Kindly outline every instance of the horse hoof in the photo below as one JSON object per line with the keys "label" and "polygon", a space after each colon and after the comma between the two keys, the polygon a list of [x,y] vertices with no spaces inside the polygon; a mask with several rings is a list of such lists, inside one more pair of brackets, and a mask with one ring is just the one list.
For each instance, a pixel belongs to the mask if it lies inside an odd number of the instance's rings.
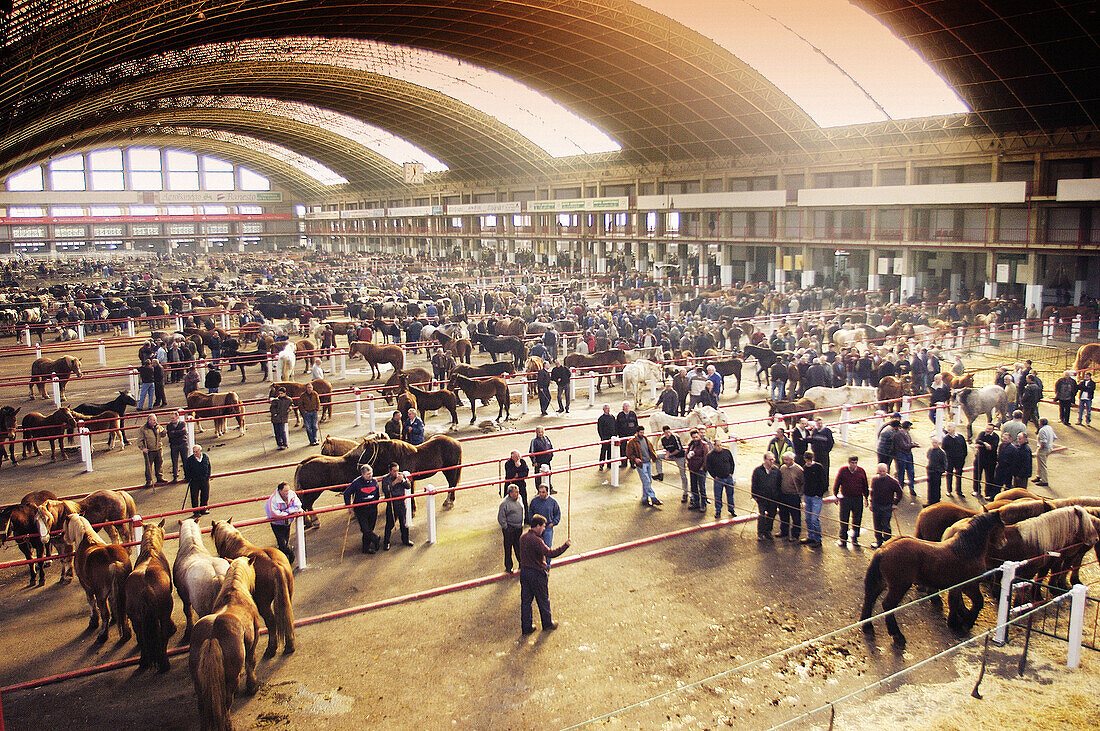
{"label": "horse hoof", "polygon": [[289,645],[284,647],[283,655],[287,655],[292,654],[294,653],[296,648],[292,645]]}
{"label": "horse hoof", "polygon": [[449,510],[453,508],[454,502],[453,500],[445,500],[442,506],[442,510]]}
{"label": "horse hoof", "polygon": [[267,650],[264,653],[263,658],[273,658],[276,654],[276,648],[273,646],[268,646]]}
{"label": "horse hoof", "polygon": [[869,637],[873,637],[875,634],[875,629],[870,623],[866,623],[862,626],[862,630],[865,636]]}

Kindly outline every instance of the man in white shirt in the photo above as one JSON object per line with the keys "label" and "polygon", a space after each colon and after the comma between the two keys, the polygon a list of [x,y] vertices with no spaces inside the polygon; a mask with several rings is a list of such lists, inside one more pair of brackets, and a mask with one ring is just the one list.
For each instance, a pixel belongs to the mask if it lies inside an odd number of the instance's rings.
{"label": "man in white shirt", "polygon": [[1054,443],[1057,438],[1053,429],[1046,418],[1040,418],[1040,428],[1037,435],[1038,443],[1038,448],[1036,453],[1037,463],[1037,475],[1033,480],[1037,485],[1044,486],[1048,485],[1047,459],[1052,451]]}

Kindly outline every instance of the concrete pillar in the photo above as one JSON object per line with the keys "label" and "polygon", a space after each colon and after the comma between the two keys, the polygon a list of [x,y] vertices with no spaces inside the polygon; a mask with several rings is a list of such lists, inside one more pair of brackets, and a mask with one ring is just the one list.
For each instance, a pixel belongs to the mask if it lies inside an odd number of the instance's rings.
{"label": "concrete pillar", "polygon": [[608,249],[610,245],[606,242],[602,241],[595,242],[596,264],[596,272],[599,274],[606,274],[608,270]]}
{"label": "concrete pillar", "polygon": [[732,286],[733,280],[733,257],[734,255],[733,246],[729,244],[718,244],[717,259],[720,271],[720,280],[721,286],[726,287]]}
{"label": "concrete pillar", "polygon": [[680,275],[682,279],[686,281],[690,275],[688,268],[689,267],[688,254],[688,248],[687,244],[676,244],[677,253],[677,257],[680,269]]}
{"label": "concrete pillar", "polygon": [[986,278],[984,288],[984,295],[986,298],[993,299],[997,297],[998,286],[996,280],[996,255],[990,251],[986,256]]}
{"label": "concrete pillar", "polygon": [[913,251],[909,249],[902,250],[901,267],[897,273],[901,275],[900,288],[900,294],[901,302],[916,294],[917,286],[917,278],[915,274],[915,256]]}
{"label": "concrete pillar", "polygon": [[1086,282],[1082,280],[1074,280],[1073,299],[1073,306],[1080,306],[1085,288]]}
{"label": "concrete pillar", "polygon": [[644,274],[648,274],[650,270],[649,242],[637,242],[634,244],[635,250],[635,267],[638,272]]}
{"label": "concrete pillar", "polygon": [[698,265],[698,270],[697,274],[700,286],[705,286],[709,278],[709,262],[707,246],[704,242],[699,244]]}
{"label": "concrete pillar", "polygon": [[880,283],[878,265],[879,253],[877,249],[870,249],[868,252],[868,270],[867,287],[868,291],[878,291]]}
{"label": "concrete pillar", "polygon": [[961,299],[962,273],[957,271],[952,271],[950,275],[949,288],[949,298],[953,300],[957,300]]}

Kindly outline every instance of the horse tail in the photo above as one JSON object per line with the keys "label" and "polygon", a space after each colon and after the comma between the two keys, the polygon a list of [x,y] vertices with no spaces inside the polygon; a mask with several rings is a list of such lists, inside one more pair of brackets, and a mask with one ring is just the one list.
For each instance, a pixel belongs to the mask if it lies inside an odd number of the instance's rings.
{"label": "horse tail", "polygon": [[198,668],[194,675],[202,729],[230,729],[228,714],[227,691],[223,654],[219,640],[213,637],[204,641],[199,650]]}
{"label": "horse tail", "polygon": [[[113,561],[108,568],[108,573],[110,597],[110,609],[112,616],[117,622],[122,635],[128,639],[126,607],[126,593],[125,588],[126,580],[130,572],[129,567],[120,561]],[[104,623],[109,620],[107,618],[103,618]]]}
{"label": "horse tail", "polygon": [[284,566],[276,565],[275,578],[276,583],[274,599],[274,607],[276,630],[283,638],[284,646],[284,654],[288,654],[294,651],[294,625],[292,599],[293,581],[290,570],[284,570]]}
{"label": "horse tail", "polygon": [[[866,620],[872,615],[872,607],[884,588],[883,576],[881,569],[882,552],[876,551],[866,571],[864,585],[865,594],[864,603],[861,614],[861,620]],[[869,626],[869,624],[865,626],[865,632]]]}

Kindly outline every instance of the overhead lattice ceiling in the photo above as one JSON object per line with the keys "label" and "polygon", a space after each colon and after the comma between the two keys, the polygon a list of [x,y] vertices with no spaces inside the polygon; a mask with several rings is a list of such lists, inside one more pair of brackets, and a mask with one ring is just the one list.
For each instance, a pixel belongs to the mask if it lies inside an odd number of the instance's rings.
{"label": "overhead lattice ceiling", "polygon": [[[234,146],[253,139],[288,148],[321,162],[358,187],[390,186],[400,179],[399,165],[322,122],[320,112],[288,117],[246,97],[297,103],[349,116],[388,131],[443,162],[450,180],[521,176],[529,178],[570,169],[589,170],[610,161],[648,163],[813,151],[841,144],[845,137],[820,128],[809,115],[760,73],[704,35],[629,0],[402,0],[391,2],[329,0],[0,0],[0,176],[73,146],[143,135],[154,139],[171,127],[174,145],[208,150],[213,141],[203,137],[188,143],[189,129],[234,136]],[[973,112],[958,117],[957,128],[1047,133],[1070,127],[1095,127],[1100,114],[1096,4],[1092,1],[852,0],[915,48],[953,87]],[[422,76],[406,76],[363,64],[364,46],[346,39],[366,39],[390,48],[425,49],[466,63],[471,77],[491,73],[508,77],[577,114],[622,147],[621,152],[560,158],[498,117],[481,98],[429,87]],[[247,163],[314,194],[314,184],[297,179],[259,149],[251,150]],[[904,123],[886,122],[873,128],[884,137],[912,133]]]}

